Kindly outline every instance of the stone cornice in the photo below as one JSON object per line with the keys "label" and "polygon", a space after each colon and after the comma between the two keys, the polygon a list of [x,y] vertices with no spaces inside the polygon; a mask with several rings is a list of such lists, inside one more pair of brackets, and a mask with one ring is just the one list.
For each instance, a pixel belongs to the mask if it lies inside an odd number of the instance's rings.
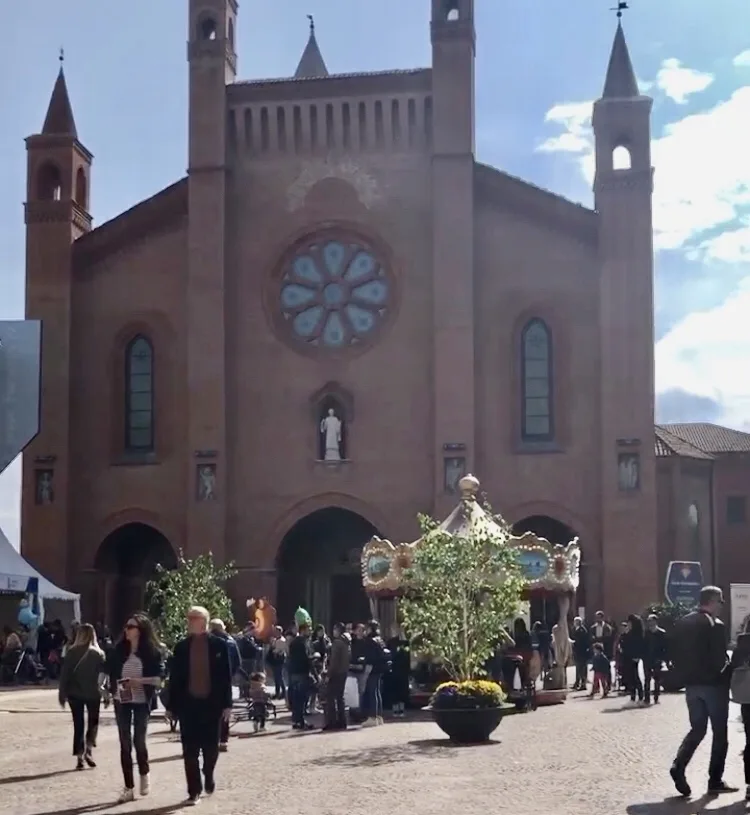
{"label": "stone cornice", "polygon": [[44,223],[59,223],[70,222],[82,231],[86,232],[91,229],[92,218],[90,214],[76,203],[69,200],[54,200],[50,201],[32,201],[24,203],[25,213],[25,224],[30,225]]}
{"label": "stone cornice", "polygon": [[643,170],[615,170],[610,173],[597,175],[594,184],[594,191],[597,194],[602,192],[637,189],[653,193],[653,179],[654,167]]}

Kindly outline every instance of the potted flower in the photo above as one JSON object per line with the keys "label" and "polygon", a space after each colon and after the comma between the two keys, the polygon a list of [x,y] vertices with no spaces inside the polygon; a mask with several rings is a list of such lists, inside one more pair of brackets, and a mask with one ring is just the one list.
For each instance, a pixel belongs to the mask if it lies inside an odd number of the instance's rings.
{"label": "potted flower", "polygon": [[429,708],[436,723],[454,742],[475,743],[486,741],[500,723],[504,714],[515,707],[505,704],[505,694],[498,684],[487,679],[485,666],[493,655],[500,630],[517,612],[523,584],[515,553],[506,545],[511,532],[501,518],[496,518],[477,504],[476,491],[463,483],[474,477],[468,476],[462,479],[462,499],[455,516],[439,526],[429,518],[420,515],[423,536],[414,551],[413,561],[405,574],[407,590],[399,603],[404,625],[413,640],[413,650],[436,657],[451,680],[440,685],[433,694]]}

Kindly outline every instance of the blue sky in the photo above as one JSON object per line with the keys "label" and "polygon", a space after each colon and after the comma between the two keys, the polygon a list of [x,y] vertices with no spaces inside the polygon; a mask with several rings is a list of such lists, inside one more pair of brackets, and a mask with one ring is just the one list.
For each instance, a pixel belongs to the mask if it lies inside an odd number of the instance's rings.
{"label": "blue sky", "polygon": [[[655,220],[657,324],[657,381],[660,417],[665,420],[710,420],[750,429],[750,155],[746,145],[750,113],[750,4],[745,0],[648,0],[631,0],[624,22],[633,62],[644,90],[654,97]],[[24,273],[22,204],[25,186],[24,137],[40,129],[56,74],[58,49],[64,45],[66,75],[81,140],[95,155],[92,185],[92,211],[99,224],[180,177],[185,170],[187,74],[185,58],[188,0],[79,0],[72,6],[56,0],[36,0],[32,3],[9,3],[4,10],[4,45],[0,52],[0,241],[0,318],[22,317]],[[477,158],[583,203],[591,204],[590,102],[600,93],[615,23],[612,0],[580,0],[570,3],[476,0],[477,48]],[[307,40],[307,13],[315,14],[318,41],[331,73],[430,65],[429,0],[243,0],[237,34],[240,78],[291,75]],[[18,539],[18,465],[0,476],[0,524],[14,543]]]}

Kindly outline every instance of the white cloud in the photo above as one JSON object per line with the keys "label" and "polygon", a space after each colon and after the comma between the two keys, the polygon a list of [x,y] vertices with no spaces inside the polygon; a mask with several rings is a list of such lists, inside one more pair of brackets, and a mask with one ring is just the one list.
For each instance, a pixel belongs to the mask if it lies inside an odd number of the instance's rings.
{"label": "white cloud", "polygon": [[[653,209],[655,250],[680,250],[687,259],[736,266],[750,262],[750,152],[747,148],[747,124],[750,120],[750,86],[737,89],[726,99],[699,113],[692,114],[666,126],[658,137],[652,140],[652,158],[655,169]],[[724,407],[723,423],[741,428],[750,418],[750,377],[745,375],[750,363],[750,277],[746,276],[737,289],[719,306],[687,315],[658,342],[656,349],[657,390],[661,393],[675,389],[711,398]],[[593,182],[594,154],[591,126],[592,102],[558,104],[548,111],[546,121],[560,130],[537,148],[540,152],[569,154],[578,163],[582,175],[589,183]],[[659,90],[677,102],[708,87],[713,78],[681,67],[676,60],[665,60],[655,82]],[[750,50],[736,57],[733,64],[750,66]]]}
{"label": "white cloud", "polygon": [[711,74],[702,72],[694,69],[683,67],[679,59],[670,58],[663,61],[656,77],[656,86],[669,98],[679,104],[685,104],[689,96],[706,90],[713,82],[715,77]]}
{"label": "white cloud", "polygon": [[[656,249],[679,249],[700,238],[702,234],[733,223],[750,209],[750,152],[747,148],[746,123],[750,121],[750,85],[737,90],[726,100],[705,111],[690,115],[665,127],[662,135],[652,141],[652,159],[655,167],[654,210],[654,243]],[[593,137],[591,131],[591,102],[557,104],[547,112],[546,121],[562,129],[562,133],[547,139],[536,149],[541,152],[564,152],[578,156],[582,172],[589,183],[593,181],[594,168]],[[720,235],[703,241],[700,246],[707,257],[726,254],[728,240]],[[735,243],[738,252],[743,244]]]}
{"label": "white cloud", "polygon": [[723,423],[738,427],[745,425],[750,417],[750,379],[745,373],[750,355],[750,277],[746,277],[724,303],[714,308],[690,314],[677,324],[656,345],[656,377],[657,391],[664,392],[676,388],[713,399],[724,407]]}
{"label": "white cloud", "polygon": [[750,67],[750,49],[747,49],[734,57],[733,62],[734,67]]}

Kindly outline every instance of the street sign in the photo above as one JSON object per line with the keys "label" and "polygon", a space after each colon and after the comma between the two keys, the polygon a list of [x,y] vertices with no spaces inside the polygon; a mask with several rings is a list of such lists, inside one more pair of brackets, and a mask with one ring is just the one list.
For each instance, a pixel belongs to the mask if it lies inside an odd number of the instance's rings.
{"label": "street sign", "polygon": [[665,596],[667,601],[673,604],[681,603],[686,605],[697,606],[699,602],[700,591],[703,585],[702,567],[700,562],[671,561],[668,566],[665,583]]}
{"label": "street sign", "polygon": [[4,471],[9,465],[37,435],[40,425],[41,357],[41,322],[37,320],[20,320],[16,321],[0,321],[0,473]]}

